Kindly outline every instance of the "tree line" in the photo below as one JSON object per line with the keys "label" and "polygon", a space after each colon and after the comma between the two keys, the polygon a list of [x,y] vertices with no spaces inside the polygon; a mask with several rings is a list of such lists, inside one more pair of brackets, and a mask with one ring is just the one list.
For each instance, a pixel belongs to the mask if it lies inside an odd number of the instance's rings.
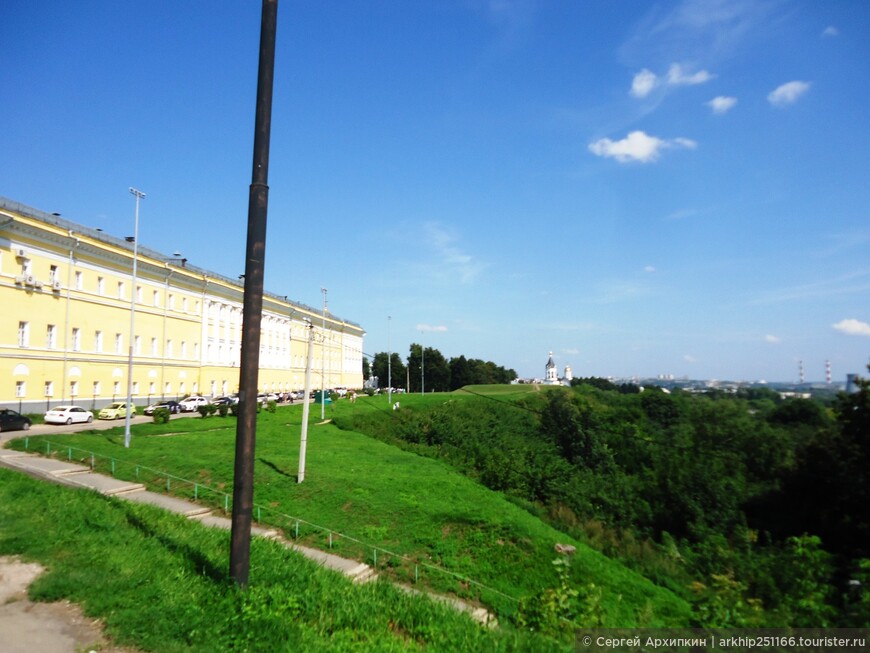
{"label": "tree line", "polygon": [[430,347],[423,348],[421,344],[411,343],[407,360],[402,360],[398,353],[379,352],[375,354],[371,363],[364,359],[363,375],[365,380],[376,377],[378,388],[386,389],[391,382],[393,387],[405,388],[408,392],[443,392],[456,390],[467,385],[507,384],[513,382],[517,377],[516,372],[512,369],[502,367],[493,362],[479,359],[470,359],[463,355],[446,359],[438,349]]}
{"label": "tree line", "polygon": [[839,393],[834,400],[784,399],[771,390],[698,394],[649,388],[640,392],[598,380],[526,395],[513,401],[470,397],[356,416],[354,428],[420,453],[445,460],[492,489],[505,493],[563,530],[584,539],[693,601],[699,626],[867,627],[870,623],[870,397],[870,381],[859,379],[857,393]]}

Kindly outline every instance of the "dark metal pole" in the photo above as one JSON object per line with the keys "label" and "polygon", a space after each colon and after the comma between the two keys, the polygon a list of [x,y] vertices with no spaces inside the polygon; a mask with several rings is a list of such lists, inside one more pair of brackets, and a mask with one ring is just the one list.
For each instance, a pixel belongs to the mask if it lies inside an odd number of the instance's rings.
{"label": "dark metal pole", "polygon": [[253,502],[253,473],[256,427],[259,355],[262,309],[268,194],[268,171],[272,97],[278,0],[263,0],[262,11],[252,181],[250,187],[244,292],[239,394],[239,413],[237,422],[233,493],[230,561],[230,576],[240,586],[247,587],[250,565],[250,548]]}

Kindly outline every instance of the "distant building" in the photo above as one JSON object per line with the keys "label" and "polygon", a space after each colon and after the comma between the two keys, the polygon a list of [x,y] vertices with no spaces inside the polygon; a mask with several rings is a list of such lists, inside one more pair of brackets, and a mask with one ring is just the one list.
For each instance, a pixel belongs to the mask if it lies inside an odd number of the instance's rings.
{"label": "distant building", "polygon": [[[61,403],[76,402],[96,407],[126,395],[128,353],[133,349],[132,397],[138,404],[190,394],[223,395],[238,391],[244,286],[235,276],[230,277],[189,265],[186,260],[139,246],[136,251],[138,270],[134,288],[132,273],[134,250],[131,242],[0,197],[0,374],[0,405],[15,403],[28,413]],[[314,358],[325,373],[324,387],[362,388],[363,329],[359,325],[267,291],[263,299],[259,368],[260,391],[281,393],[304,388],[309,321],[326,328],[314,343]],[[130,333],[132,301],[136,306],[134,335]]]}
{"label": "distant building", "polygon": [[565,367],[564,377],[560,378],[558,376],[556,365],[553,359],[553,352],[551,351],[545,367],[545,379],[541,382],[545,385],[565,385],[570,386],[570,383],[573,376],[570,366]]}

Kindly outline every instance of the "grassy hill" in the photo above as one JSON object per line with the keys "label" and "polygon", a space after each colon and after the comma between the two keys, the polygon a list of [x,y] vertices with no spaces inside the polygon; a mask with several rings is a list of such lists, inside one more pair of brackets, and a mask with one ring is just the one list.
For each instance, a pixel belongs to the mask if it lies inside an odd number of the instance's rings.
{"label": "grassy hill", "polygon": [[0,468],[0,555],[17,555],[48,568],[30,587],[30,599],[44,601],[70,600],[82,605],[87,616],[104,621],[107,634],[119,644],[157,653],[212,653],[216,651],[242,651],[272,653],[279,651],[345,652],[350,651],[512,651],[571,651],[571,643],[509,628],[490,631],[450,608],[422,597],[412,596],[384,582],[358,586],[270,540],[255,539],[252,544],[252,566],[248,591],[239,591],[227,578],[229,534],[150,506],[126,502],[87,491],[54,485]]}
{"label": "grassy hill", "polygon": [[[479,602],[495,610],[504,623],[517,613],[518,603],[559,584],[553,545],[560,543],[578,547],[571,566],[572,581],[586,603],[589,626],[686,625],[690,609],[683,599],[545,524],[497,492],[491,491],[439,461],[425,458],[331,423],[310,426],[305,483],[296,484],[301,406],[280,407],[276,414],[261,413],[258,423],[255,472],[255,515],[264,523],[274,525],[307,544],[327,548],[331,540],[334,553],[376,564],[381,574]],[[231,494],[235,424],[232,418],[211,417],[175,420],[166,425],[148,424],[134,428],[132,448],[124,450],[121,430],[29,439],[27,446],[38,451],[54,450],[61,457],[88,461],[92,453],[99,469],[146,482],[222,508]],[[388,411],[384,396],[330,405],[328,416],[340,421]],[[449,395],[399,396],[403,407],[452,400],[462,401],[463,393]],[[533,392],[532,387],[499,386],[499,392]],[[173,475],[169,479],[154,469]]]}

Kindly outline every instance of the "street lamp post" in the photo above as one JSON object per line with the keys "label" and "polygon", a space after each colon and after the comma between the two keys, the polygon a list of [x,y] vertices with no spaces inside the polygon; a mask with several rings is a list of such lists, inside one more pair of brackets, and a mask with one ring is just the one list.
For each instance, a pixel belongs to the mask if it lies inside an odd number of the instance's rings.
{"label": "street lamp post", "polygon": [[135,196],[135,214],[133,244],[133,255],[131,301],[130,329],[128,355],[127,386],[127,398],[124,443],[125,448],[129,448],[131,440],[131,411],[133,382],[132,378],[133,366],[135,315],[137,272],[138,246],[139,209],[140,201],[147,195],[137,189],[130,187],[129,192]]}
{"label": "street lamp post", "polygon": [[327,288],[320,288],[323,295],[322,324],[322,335],[323,339],[321,349],[321,360],[322,364],[321,381],[321,420],[325,420],[325,387],[326,383],[325,372],[326,344],[325,316],[327,308]]}
{"label": "street lamp post", "polygon": [[391,316],[388,316],[388,402],[392,407],[391,396],[392,391],[391,376]]}

